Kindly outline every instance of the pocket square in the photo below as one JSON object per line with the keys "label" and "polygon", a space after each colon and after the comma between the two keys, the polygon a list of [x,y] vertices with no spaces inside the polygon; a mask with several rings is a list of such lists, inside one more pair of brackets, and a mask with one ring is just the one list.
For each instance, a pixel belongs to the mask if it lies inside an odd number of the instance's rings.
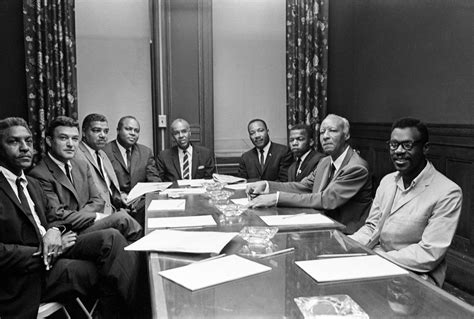
{"label": "pocket square", "polygon": [[198,166],[198,169],[204,169],[204,165],[200,165],[202,166]]}

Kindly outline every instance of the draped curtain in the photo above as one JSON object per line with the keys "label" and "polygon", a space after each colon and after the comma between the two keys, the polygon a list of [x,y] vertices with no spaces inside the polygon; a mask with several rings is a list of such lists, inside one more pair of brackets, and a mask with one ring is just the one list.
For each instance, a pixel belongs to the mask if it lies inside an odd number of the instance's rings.
{"label": "draped curtain", "polygon": [[35,148],[40,156],[45,150],[45,130],[50,120],[60,115],[65,115],[77,119],[77,90],[76,67],[74,0],[23,0],[23,5],[25,45],[27,94],[28,108],[28,120],[33,135]]}
{"label": "draped curtain", "polygon": [[287,118],[288,130],[292,125],[303,123],[312,126],[318,132],[320,123],[327,111],[327,77],[328,55],[328,0],[287,0],[286,22],[287,92]]}

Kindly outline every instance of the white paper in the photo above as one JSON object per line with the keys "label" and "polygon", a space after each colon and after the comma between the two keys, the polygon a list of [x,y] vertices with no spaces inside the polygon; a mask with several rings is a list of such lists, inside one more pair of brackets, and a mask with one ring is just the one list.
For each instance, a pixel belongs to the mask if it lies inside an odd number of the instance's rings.
{"label": "white paper", "polygon": [[185,210],[186,203],[186,199],[170,199],[166,200],[152,200],[149,205],[148,207],[148,211],[172,210],[179,211]]}
{"label": "white paper", "polygon": [[248,198],[239,198],[237,199],[231,199],[232,202],[239,205],[247,205],[249,201]]}
{"label": "white paper", "polygon": [[326,216],[321,214],[297,214],[293,215],[282,215],[260,216],[260,218],[269,226],[276,226],[297,225],[305,225],[334,224],[334,222]]}
{"label": "white paper", "polygon": [[248,184],[246,183],[238,183],[240,184],[226,185],[225,188],[226,188],[234,190],[245,190]]}
{"label": "white paper", "polygon": [[138,182],[132,189],[129,193],[127,197],[127,204],[131,203],[133,200],[147,193],[158,191],[162,191],[172,185],[172,183],[170,182],[148,182],[146,183],[142,182]]}
{"label": "white paper", "polygon": [[172,252],[195,253],[213,253],[217,254],[239,233],[231,232],[218,232],[196,231],[167,230],[155,230],[137,241],[126,247],[125,250],[140,251],[153,251]]}
{"label": "white paper", "polygon": [[192,291],[242,278],[261,273],[272,270],[270,267],[251,261],[236,255],[229,255],[221,258],[195,263],[181,267],[159,272],[160,275]]}
{"label": "white paper", "polygon": [[246,180],[247,179],[236,177],[231,175],[219,174],[214,173],[213,175],[213,179],[218,182],[228,184],[232,184],[244,182],[245,184]]}
{"label": "white paper", "polygon": [[162,192],[162,194],[175,195],[197,194],[202,194],[206,192],[207,191],[203,188],[170,188],[172,189],[168,189]]}
{"label": "white paper", "polygon": [[207,179],[190,179],[192,180],[187,179],[185,180],[177,180],[178,185],[181,186],[200,187],[202,187],[204,182],[208,182],[213,180]]}
{"label": "white paper", "polygon": [[193,216],[171,217],[148,218],[148,228],[166,228],[187,227],[213,226],[217,224],[211,215],[202,215],[200,216]]}
{"label": "white paper", "polygon": [[295,263],[309,275],[314,279],[319,282],[337,281],[355,279],[372,278],[408,274],[408,271],[377,255],[371,255],[370,256],[342,257],[303,261],[296,261]]}

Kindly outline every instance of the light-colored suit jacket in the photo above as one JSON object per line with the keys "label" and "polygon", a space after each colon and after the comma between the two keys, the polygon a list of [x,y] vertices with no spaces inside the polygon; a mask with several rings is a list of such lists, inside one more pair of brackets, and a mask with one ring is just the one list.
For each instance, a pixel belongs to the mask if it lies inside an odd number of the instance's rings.
{"label": "light-colored suit jacket", "polygon": [[55,224],[70,224],[73,230],[78,231],[82,230],[93,224],[96,217],[96,212],[103,212],[105,202],[100,197],[92,178],[92,173],[86,162],[78,162],[74,159],[71,160],[72,169],[71,173],[74,183],[74,187],[62,170],[46,155],[28,174],[37,179],[38,179],[48,199],[49,203],[53,208],[47,216],[49,222]]}
{"label": "light-colored suit jacket", "polygon": [[[445,256],[453,238],[459,219],[462,203],[462,192],[460,187],[436,170],[432,164],[428,162],[426,167],[419,176],[421,177],[403,200],[398,202],[392,202],[396,192],[396,184],[401,175],[397,172],[386,175],[382,180],[377,190],[373,205],[365,225],[351,237],[363,244],[368,244],[375,240],[379,244],[373,249],[398,264],[412,271],[429,275],[435,281],[437,285],[441,286],[445,278],[446,266]],[[388,214],[380,232],[379,222],[384,214]]]}
{"label": "light-colored suit jacket", "polygon": [[123,203],[121,198],[121,194],[118,180],[113,168],[112,164],[106,154],[103,150],[99,150],[99,153],[103,162],[104,169],[110,180],[110,191],[107,185],[105,178],[101,173],[96,161],[86,147],[81,140],[75,156],[76,160],[88,163],[92,173],[92,178],[99,192],[100,196],[105,202],[104,213],[109,214],[123,207]]}
{"label": "light-colored suit jacket", "polygon": [[270,192],[280,191],[277,205],[289,207],[306,207],[324,211],[325,214],[346,226],[345,233],[352,234],[364,224],[372,202],[371,191],[372,187],[367,162],[358,155],[358,153],[349,146],[347,153],[339,169],[329,182],[329,176],[331,164],[331,159],[329,155],[320,160],[315,170],[307,177],[300,182],[291,182],[285,183],[269,182]]}

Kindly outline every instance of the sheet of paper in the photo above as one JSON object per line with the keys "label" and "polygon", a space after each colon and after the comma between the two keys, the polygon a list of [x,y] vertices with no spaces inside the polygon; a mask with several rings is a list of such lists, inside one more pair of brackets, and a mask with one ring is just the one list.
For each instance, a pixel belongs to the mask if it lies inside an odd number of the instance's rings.
{"label": "sheet of paper", "polygon": [[208,182],[213,180],[209,179],[190,179],[192,180],[186,179],[188,180],[177,180],[178,185],[181,186],[200,187],[202,187],[204,182]]}
{"label": "sheet of paper", "polygon": [[162,192],[162,194],[175,195],[197,194],[202,194],[206,192],[207,191],[203,188],[172,188],[170,189],[166,189],[166,190]]}
{"label": "sheet of paper", "polygon": [[310,276],[319,282],[338,281],[345,280],[383,277],[387,276],[408,274],[408,271],[377,255],[371,255],[369,256],[346,257],[301,261],[294,262]]}
{"label": "sheet of paper", "polygon": [[326,216],[321,214],[296,214],[294,215],[282,215],[260,216],[260,218],[269,226],[275,226],[296,225],[307,225],[330,224],[334,224],[334,222]]}
{"label": "sheet of paper", "polygon": [[127,204],[131,203],[133,200],[147,193],[158,191],[162,191],[172,185],[172,183],[170,182],[146,182],[148,183],[138,182],[132,189],[129,193],[127,197]]}
{"label": "sheet of paper", "polygon": [[247,186],[247,183],[241,183],[237,184],[227,185],[224,187],[226,188],[234,190],[245,190]]}
{"label": "sheet of paper", "polygon": [[155,230],[137,241],[126,247],[125,250],[140,251],[153,251],[172,252],[195,253],[213,253],[217,254],[239,233],[231,232],[219,232],[197,231],[190,231],[170,230],[166,229],[164,230]]}
{"label": "sheet of paper", "polygon": [[149,205],[148,208],[149,211],[171,210],[175,210],[180,211],[185,210],[186,203],[186,199],[171,199],[165,200],[167,199],[163,200],[152,200]]}
{"label": "sheet of paper", "polygon": [[231,199],[232,202],[239,205],[247,205],[249,201],[248,198],[239,198],[237,199]]}
{"label": "sheet of paper", "polygon": [[194,216],[172,217],[148,218],[148,228],[166,228],[187,227],[212,226],[214,226],[217,224],[211,215],[202,215],[200,216]]}
{"label": "sheet of paper", "polygon": [[213,179],[218,182],[227,184],[244,183],[246,182],[246,179],[237,177],[231,175],[219,174],[214,173],[213,175]]}
{"label": "sheet of paper", "polygon": [[251,261],[236,255],[229,255],[221,258],[195,263],[181,267],[159,272],[160,275],[192,291],[239,279],[272,270],[270,267]]}

